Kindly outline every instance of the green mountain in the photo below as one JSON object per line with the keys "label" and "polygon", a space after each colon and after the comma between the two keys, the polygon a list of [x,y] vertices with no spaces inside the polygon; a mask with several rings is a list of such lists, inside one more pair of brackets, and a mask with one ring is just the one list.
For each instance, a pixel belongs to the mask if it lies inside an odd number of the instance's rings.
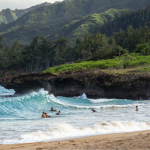
{"label": "green mountain", "polygon": [[33,10],[38,8],[44,6],[50,5],[50,3],[46,3],[48,2],[44,3],[34,6],[31,7],[26,9],[18,9],[12,10],[8,8],[6,9],[2,9],[4,10],[0,11],[0,24],[4,23],[5,24],[9,23],[15,20],[16,20],[22,16],[26,13]]}
{"label": "green mountain", "polygon": [[149,4],[146,8],[138,10],[139,11],[132,11],[125,13],[120,16],[116,16],[114,20],[108,20],[110,21],[103,23],[105,24],[101,26],[101,24],[97,24],[94,29],[93,33],[96,33],[98,31],[103,34],[108,35],[106,36],[110,36],[115,32],[119,32],[120,30],[121,29],[125,31],[127,31],[128,26],[132,25],[134,29],[136,29],[140,27],[141,26],[146,26],[146,28],[150,28],[150,6]]}
{"label": "green mountain", "polygon": [[[65,1],[51,5],[44,6],[36,9],[25,14],[18,19],[8,24],[2,25],[0,27],[0,34],[8,44],[12,44],[12,41],[16,39],[21,43],[24,44],[30,43],[34,36],[39,35],[39,36],[43,36],[51,38],[53,40],[60,38],[62,36],[70,38],[74,41],[76,37],[86,33],[88,32],[89,27],[91,27],[94,22],[98,23],[98,22],[102,24],[108,21],[113,19],[116,13],[120,14],[120,12],[126,11],[114,10],[117,9],[131,9],[135,10],[146,7],[146,6],[150,1],[148,0],[125,0],[127,1],[121,0],[85,0],[74,0],[72,1]],[[108,12],[107,11],[108,9],[111,9]],[[102,13],[104,14],[99,14]]]}
{"label": "green mountain", "polygon": [[113,9],[113,8],[101,13],[95,13],[82,18],[83,19],[77,20],[75,20],[64,26],[58,30],[57,31],[57,32],[47,37],[50,39],[55,39],[57,37],[63,37],[63,36],[68,39],[74,43],[77,37],[84,36],[90,31],[91,31],[97,27],[98,25],[102,26],[108,21],[113,21],[116,15],[120,16],[127,12],[131,12],[127,9],[118,10],[120,9]]}

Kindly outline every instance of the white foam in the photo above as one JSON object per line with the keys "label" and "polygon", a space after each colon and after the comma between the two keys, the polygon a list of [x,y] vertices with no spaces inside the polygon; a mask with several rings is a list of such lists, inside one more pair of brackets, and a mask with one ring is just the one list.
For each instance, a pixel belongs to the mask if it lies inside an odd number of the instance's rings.
{"label": "white foam", "polygon": [[84,93],[80,96],[74,97],[72,98],[81,99],[88,99],[85,93]]}
{"label": "white foam", "polygon": [[3,88],[5,87],[0,86],[0,96],[3,96],[12,95],[16,92],[12,89],[8,89],[10,90]]}
{"label": "white foam", "polygon": [[17,139],[10,140],[0,141],[0,143],[4,144],[21,143],[26,143],[44,141],[51,141],[57,139],[66,138],[77,137],[102,134],[112,133],[125,132],[136,131],[145,130],[149,130],[150,128],[150,123],[142,122],[136,122],[132,121],[128,122],[114,121],[110,122],[103,122],[94,124],[89,127],[76,127],[72,126],[69,124],[65,123],[61,123],[53,124],[53,128],[52,126],[51,130],[43,131],[32,132],[32,133],[21,135],[21,137]]}
{"label": "white foam", "polygon": [[114,101],[114,99],[90,99],[88,100],[92,103],[100,103],[107,102]]}
{"label": "white foam", "polygon": [[[75,105],[69,104],[65,102],[63,102],[58,99],[52,94],[51,93],[50,98],[51,100],[56,103],[60,105],[63,105],[65,107],[71,107],[76,108],[89,109],[93,108],[97,109],[104,108],[123,108],[132,107],[144,105],[145,104],[140,104],[136,103],[138,104],[134,104],[120,105],[106,105],[94,106],[90,105],[92,106],[87,106]],[[94,101],[93,99],[92,102]]]}
{"label": "white foam", "polygon": [[138,104],[134,104],[120,105],[106,105],[99,107],[102,108],[125,108],[132,107],[141,106],[145,104],[140,104],[136,103]]}

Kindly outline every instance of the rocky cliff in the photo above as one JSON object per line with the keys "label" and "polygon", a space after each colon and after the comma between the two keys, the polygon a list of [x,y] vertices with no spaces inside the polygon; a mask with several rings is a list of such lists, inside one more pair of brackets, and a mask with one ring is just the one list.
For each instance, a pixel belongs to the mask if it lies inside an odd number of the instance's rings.
{"label": "rocky cliff", "polygon": [[23,74],[16,76],[6,76],[2,78],[0,78],[0,85],[1,85],[7,89],[14,89],[16,92],[16,94],[22,94],[33,91],[37,91],[42,88],[43,88],[56,96],[62,96],[69,97],[78,96],[84,93],[86,93],[87,97],[92,98],[111,98],[126,99],[139,100],[141,99],[145,100],[149,99],[150,95],[150,73],[138,74],[126,74],[120,75],[122,74],[115,75],[111,74],[107,74],[101,71],[97,70],[92,70],[90,71],[86,71],[70,72],[62,73],[58,75],[51,74],[47,73],[37,74],[27,74],[23,75]]}

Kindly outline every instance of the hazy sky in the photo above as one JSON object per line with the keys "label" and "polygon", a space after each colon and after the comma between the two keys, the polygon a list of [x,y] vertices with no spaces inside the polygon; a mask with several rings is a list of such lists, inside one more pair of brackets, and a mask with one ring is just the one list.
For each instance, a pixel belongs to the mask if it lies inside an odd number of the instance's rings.
{"label": "hazy sky", "polygon": [[0,0],[0,11],[3,9],[9,8],[13,10],[17,8],[17,9],[21,9],[28,8],[32,6],[46,2],[55,3],[53,2],[59,1],[63,1],[61,0]]}

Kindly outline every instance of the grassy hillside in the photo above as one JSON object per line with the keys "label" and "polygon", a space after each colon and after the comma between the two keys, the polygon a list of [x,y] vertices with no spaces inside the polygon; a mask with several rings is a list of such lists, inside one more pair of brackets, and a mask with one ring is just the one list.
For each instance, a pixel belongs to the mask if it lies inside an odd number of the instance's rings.
{"label": "grassy hillside", "polygon": [[43,6],[50,5],[50,3],[45,3],[41,4],[34,6],[31,7],[26,9],[18,9],[12,10],[8,8],[9,9],[4,9],[1,11],[0,12],[0,24],[5,23],[6,24],[18,19],[20,17],[26,13],[33,10]]}
{"label": "grassy hillside", "polygon": [[[150,56],[143,56],[139,54],[137,54],[131,53],[128,57],[124,58],[123,59],[123,55],[122,58],[117,57],[113,59],[106,59],[95,61],[85,61],[80,63],[66,64],[55,67],[51,67],[44,71],[42,72],[47,73],[51,73],[58,74],[63,72],[78,71],[85,70],[98,69],[105,72],[112,73],[138,73],[149,72],[150,70]],[[125,65],[125,69],[123,69],[121,65],[122,63],[124,67]],[[129,58],[131,59],[128,59]]]}
{"label": "grassy hillside", "polygon": [[[104,0],[106,1],[100,0],[73,0],[75,1],[62,2],[57,4],[45,6],[36,9],[27,13],[18,19],[17,20],[5,25],[1,25],[0,28],[0,36],[4,37],[4,40],[8,42],[7,43],[11,44],[14,39],[16,39],[23,44],[25,44],[30,43],[34,36],[39,35],[39,36],[43,36],[51,38],[53,40],[60,38],[62,36],[70,38],[73,40],[78,36],[81,34],[86,33],[88,32],[89,26],[91,27],[95,20],[96,24],[98,22],[102,23],[108,20],[110,20],[114,18],[114,13],[115,11],[111,9],[111,8],[120,9],[134,9],[134,10],[142,8],[147,6],[146,5],[150,2],[149,0],[125,0],[127,1],[121,0]],[[110,8],[111,10],[105,13],[102,15],[98,14],[106,11]],[[76,26],[75,29],[74,28],[73,30],[74,26]],[[79,32],[82,31],[83,29],[83,32]],[[65,30],[66,32],[63,31]],[[68,33],[69,30],[69,35]]]}

